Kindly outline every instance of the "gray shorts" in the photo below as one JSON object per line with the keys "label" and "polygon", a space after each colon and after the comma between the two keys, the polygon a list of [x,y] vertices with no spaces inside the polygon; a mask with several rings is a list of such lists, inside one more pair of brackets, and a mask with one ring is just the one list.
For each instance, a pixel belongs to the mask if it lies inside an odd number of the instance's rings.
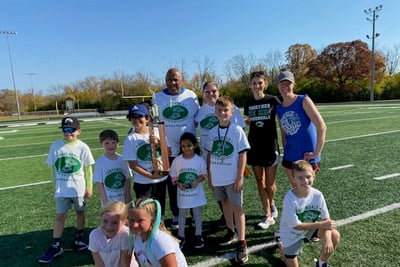
{"label": "gray shorts", "polygon": [[221,186],[215,186],[214,189],[214,197],[216,201],[221,201],[225,199],[228,199],[232,206],[242,206],[243,202],[243,190],[236,192],[233,187],[234,187],[234,183],[229,185]]}
{"label": "gray shorts", "polygon": [[56,198],[56,213],[58,214],[62,214],[67,212],[71,209],[72,205],[73,205],[76,212],[83,211],[85,211],[86,207],[86,202],[84,197],[83,196],[81,197],[74,197],[70,198],[66,197],[60,197]]}
{"label": "gray shorts", "polygon": [[[301,254],[302,252],[302,247],[303,239],[300,239],[300,240],[288,247],[284,247],[284,251],[285,257],[289,258],[293,258],[296,256]],[[310,241],[312,238],[313,237],[317,236],[318,230],[314,229],[315,230],[308,230],[304,238]]]}

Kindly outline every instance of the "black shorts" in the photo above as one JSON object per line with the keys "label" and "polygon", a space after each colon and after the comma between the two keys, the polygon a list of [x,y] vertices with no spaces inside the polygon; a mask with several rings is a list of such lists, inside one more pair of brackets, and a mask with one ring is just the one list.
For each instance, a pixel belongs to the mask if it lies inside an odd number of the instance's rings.
{"label": "black shorts", "polygon": [[[283,159],[282,162],[282,166],[287,169],[292,169],[292,166],[293,162]],[[314,162],[310,163],[312,166],[314,171],[316,172],[320,171],[319,164],[319,162]]]}

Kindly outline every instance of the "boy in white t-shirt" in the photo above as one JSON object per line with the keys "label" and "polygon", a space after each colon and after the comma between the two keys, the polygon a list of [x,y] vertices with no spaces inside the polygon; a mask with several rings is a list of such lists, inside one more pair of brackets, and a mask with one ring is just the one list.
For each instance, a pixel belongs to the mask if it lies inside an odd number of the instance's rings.
{"label": "boy in white t-shirt", "polygon": [[303,159],[292,163],[292,172],[291,183],[296,186],[288,191],[285,196],[282,209],[282,216],[280,222],[280,237],[281,241],[279,244],[283,260],[288,267],[295,267],[299,266],[297,257],[302,251],[302,245],[303,239],[311,240],[314,236],[320,238],[322,244],[320,257],[316,264],[316,267],[330,267],[328,260],[335,250],[340,240],[340,235],[336,228],[336,222],[330,219],[328,209],[322,193],[318,190],[312,187],[315,177],[315,173],[311,164]]}
{"label": "boy in white t-shirt", "polygon": [[102,207],[109,201],[120,201],[124,203],[127,203],[131,201],[130,184],[131,173],[127,162],[123,158],[121,155],[116,152],[119,142],[119,136],[115,131],[108,129],[102,131],[99,135],[99,141],[104,150],[104,152],[97,160],[95,164],[93,178],[100,196]]}
{"label": "boy in white t-shirt", "polygon": [[[250,147],[248,140],[244,131],[240,126],[230,122],[230,119],[233,114],[234,107],[234,103],[232,98],[228,96],[222,96],[217,99],[215,107],[215,113],[220,124],[210,130],[210,137],[206,149],[208,152],[207,162],[208,166],[208,183],[210,188],[214,193],[215,200],[221,202],[227,227],[227,233],[219,245],[228,245],[239,239],[239,243],[236,253],[236,261],[241,264],[248,261],[247,243],[245,237],[245,215],[243,209],[243,175],[246,164],[246,154]],[[237,236],[234,230],[234,222],[235,221],[238,234]]]}

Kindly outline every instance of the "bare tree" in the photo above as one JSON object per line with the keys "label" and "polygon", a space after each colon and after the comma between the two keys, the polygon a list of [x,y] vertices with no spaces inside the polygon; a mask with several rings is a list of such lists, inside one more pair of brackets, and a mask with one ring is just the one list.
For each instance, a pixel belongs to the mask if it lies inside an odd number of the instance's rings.
{"label": "bare tree", "polygon": [[207,81],[215,81],[217,77],[216,74],[215,69],[215,65],[214,60],[213,60],[208,57],[204,57],[203,60],[199,59],[194,59],[193,61],[196,66],[198,72],[194,74],[192,79],[191,82],[192,88],[201,92],[203,84]]}
{"label": "bare tree", "polygon": [[397,44],[390,48],[385,48],[381,49],[383,57],[385,58],[386,68],[387,72],[390,76],[399,71],[400,63],[400,44]]}
{"label": "bare tree", "polygon": [[268,52],[267,52],[265,56],[261,59],[261,61],[264,67],[264,70],[269,78],[269,82],[272,83],[277,80],[277,78],[279,74],[279,70],[283,67],[284,63],[284,57],[282,53],[278,50],[272,50]]}

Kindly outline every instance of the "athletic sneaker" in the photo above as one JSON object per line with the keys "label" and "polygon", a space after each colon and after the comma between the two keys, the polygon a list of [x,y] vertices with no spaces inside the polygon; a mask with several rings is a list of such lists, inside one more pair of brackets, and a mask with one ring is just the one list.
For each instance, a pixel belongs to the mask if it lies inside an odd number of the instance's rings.
{"label": "athletic sneaker", "polygon": [[[330,264],[326,262],[327,263],[322,264],[322,267],[331,267],[331,265]],[[319,260],[317,260],[316,263],[316,267],[320,267],[319,262]]]}
{"label": "athletic sneaker", "polygon": [[219,243],[219,245],[224,246],[230,245],[232,243],[237,241],[237,234],[233,231],[230,229],[228,229],[226,234],[225,235],[221,240]]}
{"label": "athletic sneaker", "polygon": [[275,205],[271,205],[270,208],[272,217],[275,218],[279,217],[278,216],[278,210]]}
{"label": "athletic sneaker", "polygon": [[179,229],[179,225],[178,218],[177,216],[173,216],[173,218],[171,222],[171,227],[174,229]]}
{"label": "athletic sneaker", "polygon": [[195,248],[203,248],[204,246],[204,240],[201,235],[197,235],[199,236],[195,236],[194,245]]}
{"label": "athletic sneaker", "polygon": [[248,253],[246,241],[244,241],[243,244],[239,245],[237,248],[236,253],[236,257],[235,259],[237,263],[242,264],[246,263],[248,260]]}
{"label": "athletic sneaker", "polygon": [[222,214],[219,219],[218,222],[218,227],[222,229],[227,227],[226,226],[224,215]]}
{"label": "athletic sneaker", "polygon": [[53,262],[54,258],[62,254],[63,254],[63,249],[59,246],[52,244],[48,249],[42,256],[38,261],[40,263],[49,263]]}
{"label": "athletic sneaker", "polygon": [[179,241],[179,246],[181,250],[184,248],[185,243],[185,239],[186,238],[179,236],[177,237],[180,242]]}
{"label": "athletic sneaker", "polygon": [[275,221],[273,217],[267,217],[265,216],[259,224],[258,222],[258,227],[261,227],[259,228],[266,230],[264,229],[268,229],[271,225],[275,224]]}
{"label": "athletic sneaker", "polygon": [[278,232],[277,230],[274,234],[274,238],[276,242],[281,242],[280,233],[279,229]]}
{"label": "athletic sneaker", "polygon": [[87,249],[88,247],[88,245],[82,240],[75,240],[74,245],[74,249],[77,251],[82,251]]}

